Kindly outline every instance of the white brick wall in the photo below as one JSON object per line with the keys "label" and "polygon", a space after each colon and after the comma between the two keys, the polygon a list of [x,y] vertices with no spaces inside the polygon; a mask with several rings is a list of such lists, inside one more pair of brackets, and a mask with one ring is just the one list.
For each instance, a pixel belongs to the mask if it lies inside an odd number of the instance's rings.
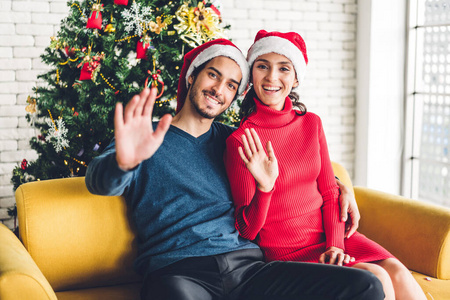
{"label": "white brick wall", "polygon": [[[309,63],[304,85],[301,90],[301,98],[309,110],[319,114],[322,118],[329,145],[331,158],[342,163],[353,174],[355,132],[356,40],[356,21],[357,5],[355,0],[221,0],[224,22],[231,25],[228,35],[245,53],[252,42],[256,33],[260,29],[298,32],[304,37],[308,49]],[[60,20],[67,15],[66,0],[0,0],[0,220],[11,228],[15,222],[7,217],[7,207],[14,205],[14,197],[10,181],[12,169],[25,158],[32,160],[37,155],[30,150],[28,141],[35,133],[25,120],[25,108],[27,96],[36,82],[36,76],[47,68],[38,57],[49,44],[51,36],[56,34]]]}
{"label": "white brick wall", "polygon": [[28,1],[14,0],[0,0],[0,7],[0,220],[10,227],[14,227],[14,221],[9,219],[6,208],[14,205],[14,197],[12,187],[10,183],[13,168],[25,158],[31,160],[37,157],[36,153],[30,149],[28,140],[35,134],[35,130],[30,127],[25,119],[26,98],[36,84],[36,77],[46,69],[46,65],[41,63],[39,57],[50,41],[50,36],[55,35],[57,31],[57,26],[62,18],[66,16],[68,10],[65,0],[58,1],[54,0],[43,1],[39,0]]}

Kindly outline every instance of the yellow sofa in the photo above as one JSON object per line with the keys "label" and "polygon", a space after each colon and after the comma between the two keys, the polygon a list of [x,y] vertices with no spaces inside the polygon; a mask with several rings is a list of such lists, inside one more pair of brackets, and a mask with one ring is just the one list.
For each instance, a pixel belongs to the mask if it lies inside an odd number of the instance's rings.
{"label": "yellow sofa", "polygon": [[[8,228],[0,224],[0,300],[81,299],[139,299],[140,277],[133,272],[132,264],[136,254],[136,241],[132,225],[129,221],[127,208],[122,197],[107,197],[92,195],[85,189],[84,178],[66,178],[28,183],[19,187],[16,192],[16,197],[19,221],[20,241]],[[355,187],[354,191],[362,216],[359,230],[388,249],[410,268],[429,299],[439,300],[450,299],[450,210],[361,187]],[[338,164],[333,164],[337,176],[350,187],[351,183],[346,170]]]}

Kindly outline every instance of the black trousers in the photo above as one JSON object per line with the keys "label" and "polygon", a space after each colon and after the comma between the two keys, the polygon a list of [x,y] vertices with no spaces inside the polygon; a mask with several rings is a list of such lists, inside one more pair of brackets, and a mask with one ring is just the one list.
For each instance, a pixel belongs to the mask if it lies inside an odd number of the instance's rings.
{"label": "black trousers", "polygon": [[260,249],[247,249],[214,256],[187,258],[149,274],[145,277],[141,297],[146,300],[206,300],[221,299],[232,300],[236,299],[249,300],[334,300],[352,299],[371,300],[380,300],[385,298],[380,281],[370,272],[357,269],[327,265],[295,262],[279,262],[263,263]]}

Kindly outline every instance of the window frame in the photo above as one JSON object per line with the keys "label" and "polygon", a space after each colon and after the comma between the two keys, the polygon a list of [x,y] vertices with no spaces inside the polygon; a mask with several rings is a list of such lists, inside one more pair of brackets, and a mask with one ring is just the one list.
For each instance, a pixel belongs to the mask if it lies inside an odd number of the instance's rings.
{"label": "window frame", "polygon": [[[421,19],[420,9],[419,4],[425,5],[425,0],[408,0],[407,5],[406,62],[405,73],[405,141],[402,175],[402,194],[408,197],[450,206],[450,199],[434,199],[421,197],[420,192],[420,163],[427,162],[434,163],[431,161],[423,158],[420,154],[421,140],[422,120],[423,114],[419,115],[418,111],[423,103],[421,103],[420,98],[433,97],[450,97],[450,92],[439,93],[420,90],[420,84],[417,79],[423,74],[423,58],[418,56],[423,52],[424,39],[420,40],[420,31],[424,30],[423,37],[427,28],[443,27],[447,27],[450,37],[450,22],[439,24],[426,24],[424,19]],[[450,170],[450,162],[437,162],[437,163],[447,165]]]}

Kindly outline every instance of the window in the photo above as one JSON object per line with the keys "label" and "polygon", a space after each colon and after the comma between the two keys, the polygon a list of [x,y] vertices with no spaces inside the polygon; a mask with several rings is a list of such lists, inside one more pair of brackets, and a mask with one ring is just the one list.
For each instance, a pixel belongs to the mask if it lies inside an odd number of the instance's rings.
{"label": "window", "polygon": [[403,182],[403,193],[407,196],[421,200],[425,200],[450,207],[450,163],[449,159],[450,119],[450,0],[410,0],[410,7],[408,41],[408,54],[406,100],[406,129],[405,158]]}

